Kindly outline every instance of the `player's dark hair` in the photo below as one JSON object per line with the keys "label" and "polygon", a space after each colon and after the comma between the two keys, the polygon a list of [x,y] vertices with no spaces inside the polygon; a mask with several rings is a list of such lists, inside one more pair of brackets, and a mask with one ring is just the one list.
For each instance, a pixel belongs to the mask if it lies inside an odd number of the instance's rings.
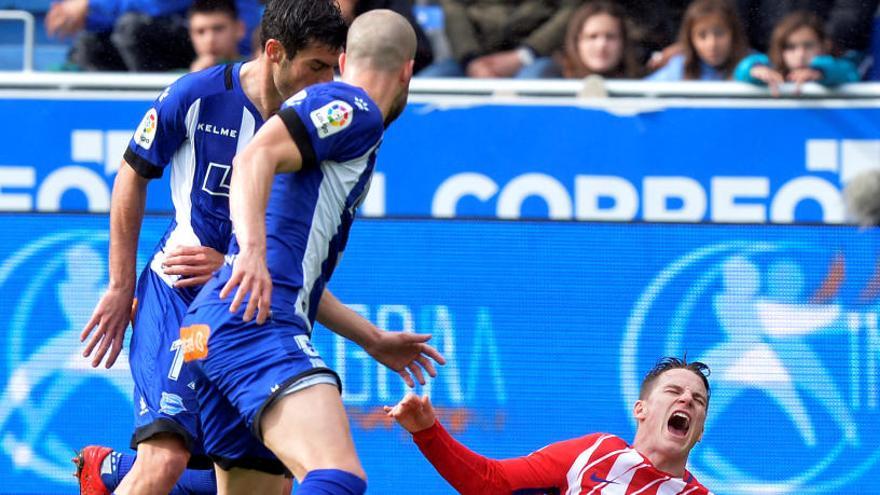
{"label": "player's dark hair", "polygon": [[235,0],[194,0],[191,5],[188,11],[189,16],[199,13],[203,14],[222,13],[229,15],[233,19],[238,19],[238,10],[234,1]]}
{"label": "player's dark hair", "polygon": [[639,399],[644,400],[650,393],[656,380],[665,372],[674,369],[687,369],[698,375],[702,380],[707,392],[707,401],[710,394],[710,388],[708,378],[711,372],[707,364],[698,361],[688,362],[686,356],[682,359],[675,357],[662,357],[646,374],[641,385]]}
{"label": "player's dark hair", "polygon": [[270,39],[278,40],[284,48],[288,59],[292,59],[299,51],[313,45],[323,45],[332,49],[340,49],[344,47],[348,27],[335,0],[268,0],[260,26],[261,46],[265,47],[266,41]]}

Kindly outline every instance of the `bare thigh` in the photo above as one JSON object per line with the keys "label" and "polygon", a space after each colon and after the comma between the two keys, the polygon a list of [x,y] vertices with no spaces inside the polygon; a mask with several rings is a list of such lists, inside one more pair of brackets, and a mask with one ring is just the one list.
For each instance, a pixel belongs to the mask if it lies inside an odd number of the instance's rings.
{"label": "bare thigh", "polygon": [[262,416],[260,425],[265,444],[291,471],[300,482],[308,472],[317,469],[336,469],[346,471],[366,480],[366,476],[356,453],[347,417],[337,387],[327,384],[317,384],[281,398],[272,405]]}
{"label": "bare thigh", "polygon": [[238,495],[267,494],[290,495],[290,482],[281,475],[276,475],[254,470],[235,468],[227,471],[215,466],[217,481],[217,495]]}

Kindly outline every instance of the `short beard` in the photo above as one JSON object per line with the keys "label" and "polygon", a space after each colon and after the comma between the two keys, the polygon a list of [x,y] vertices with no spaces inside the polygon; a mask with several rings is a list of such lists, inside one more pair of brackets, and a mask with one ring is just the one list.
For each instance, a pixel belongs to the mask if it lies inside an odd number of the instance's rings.
{"label": "short beard", "polygon": [[402,113],[406,107],[408,96],[408,87],[404,87],[401,91],[397,97],[396,97],[388,111],[384,123],[386,130]]}

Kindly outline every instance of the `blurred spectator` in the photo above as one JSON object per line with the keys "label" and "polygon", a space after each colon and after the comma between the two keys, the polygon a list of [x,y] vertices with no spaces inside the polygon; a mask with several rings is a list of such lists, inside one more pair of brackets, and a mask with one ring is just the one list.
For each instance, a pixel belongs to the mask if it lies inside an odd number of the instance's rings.
{"label": "blurred spectator", "polygon": [[368,11],[378,9],[386,9],[394,11],[405,17],[413,27],[417,36],[417,49],[415,58],[414,71],[417,72],[432,63],[434,58],[431,44],[426,34],[414,17],[412,0],[338,0],[343,16],[349,24],[358,16]]}
{"label": "blurred spectator", "polygon": [[190,71],[196,71],[222,63],[238,61],[241,57],[237,44],[245,37],[245,26],[238,18],[237,10],[233,0],[194,0],[189,10],[189,34],[196,57],[190,67]]}
{"label": "blurred spectator", "polygon": [[851,61],[830,56],[831,42],[825,31],[823,20],[811,12],[799,11],[786,15],[773,31],[770,44],[769,55],[755,54],[744,59],[738,66],[735,72],[735,79],[752,83],[768,85],[774,95],[778,95],[778,85],[786,81],[796,83],[797,92],[803,83],[813,81],[830,86],[859,80],[858,67]]}
{"label": "blurred spectator", "polygon": [[770,34],[774,28],[786,14],[800,10],[810,11],[818,15],[825,23],[826,31],[833,43],[833,49],[841,53],[851,50],[865,52],[868,47],[874,17],[880,1],[876,0],[736,0],[752,47],[763,52],[767,51]]}
{"label": "blurred spectator", "polygon": [[[195,55],[189,39],[186,12],[192,0],[63,0],[52,5],[45,18],[45,28],[49,35],[62,37],[78,35],[69,55],[69,61],[82,70],[122,71],[161,71],[173,69],[188,69]],[[237,0],[238,16],[250,27],[258,24],[262,6],[255,0]],[[240,45],[240,50],[249,51],[249,36]]]}
{"label": "blurred spectator", "polygon": [[455,58],[435,63],[424,70],[418,75],[428,77],[460,77],[465,76],[482,78],[497,77],[540,77],[552,63],[550,56],[561,47],[569,17],[581,0],[439,0],[444,11],[446,32]]}
{"label": "blurred spectator", "polygon": [[546,75],[561,76],[569,78],[582,78],[592,75],[599,75],[608,78],[640,78],[641,67],[630,39],[628,25],[623,8],[616,4],[605,0],[590,1],[574,12],[568,25],[564,41],[564,47],[558,65],[554,64],[554,72]]}
{"label": "blurred spectator", "polygon": [[[655,0],[648,2],[641,0],[613,0],[623,8],[632,28],[629,33],[634,46],[637,51],[636,56],[641,63],[645,64],[654,53],[659,53],[674,43],[680,27],[681,19],[690,0]],[[676,54],[673,50],[670,55]]]}
{"label": "blurred spectator", "polygon": [[72,36],[79,33],[70,53],[70,61],[80,68],[86,70],[123,71],[158,71],[188,67],[193,58],[193,52],[189,42],[185,14],[190,0],[64,0],[52,5],[45,19],[46,32],[51,36]]}
{"label": "blurred spectator", "polygon": [[679,40],[683,53],[674,55],[666,65],[646,78],[655,81],[706,80],[726,80],[731,78],[734,69],[739,61],[747,55],[749,50],[744,31],[734,6],[728,0],[695,0],[686,10],[679,35]]}

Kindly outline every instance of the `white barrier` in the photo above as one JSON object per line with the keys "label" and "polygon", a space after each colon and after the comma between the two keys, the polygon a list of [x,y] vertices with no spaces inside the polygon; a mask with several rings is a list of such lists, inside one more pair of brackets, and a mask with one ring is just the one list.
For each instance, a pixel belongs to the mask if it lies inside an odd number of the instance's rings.
{"label": "white barrier", "polygon": [[[654,82],[635,80],[603,80],[599,79],[575,80],[551,79],[541,80],[491,79],[487,80],[469,79],[438,79],[414,78],[411,85],[411,95],[443,95],[564,98],[585,97],[716,98],[770,98],[770,93],[766,89],[744,83],[732,82]],[[177,73],[147,74],[115,73],[32,72],[0,72],[0,90],[75,90],[98,91],[159,91],[182,75]],[[880,83],[861,83],[847,84],[831,89],[812,83],[804,86],[798,94],[793,84],[784,85],[781,89],[782,96],[806,98],[871,99],[880,98]]]}

